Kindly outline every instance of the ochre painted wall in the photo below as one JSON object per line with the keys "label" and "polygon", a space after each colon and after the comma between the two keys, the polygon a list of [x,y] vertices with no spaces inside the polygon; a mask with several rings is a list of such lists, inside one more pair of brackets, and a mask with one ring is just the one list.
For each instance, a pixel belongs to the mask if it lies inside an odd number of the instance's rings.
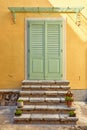
{"label": "ochre painted wall", "polygon": [[[16,1],[8,0],[1,0],[0,3],[0,88],[20,88],[21,82],[23,79],[24,81],[25,63],[25,57],[24,52],[25,48],[25,18],[34,17],[44,17],[44,13],[43,15],[39,14],[35,14],[29,13],[31,14],[25,13],[27,14],[21,13],[22,14],[17,14],[17,21],[15,25],[13,22],[13,18],[9,10],[8,11],[8,7],[13,6],[28,6],[32,7],[37,6],[45,6],[49,7],[52,5],[46,0],[19,0],[21,1],[15,0]],[[51,16],[52,18],[52,15]]]}
{"label": "ochre painted wall", "polygon": [[[66,44],[67,48],[67,78],[70,82],[70,85],[72,89],[87,89],[87,39],[86,34],[87,36],[87,29],[86,31],[87,27],[85,25],[87,22],[84,18],[84,21],[81,21],[81,24],[78,28],[77,24],[76,26],[73,20],[71,22],[71,18],[67,16],[68,23],[67,26],[67,43],[66,41],[67,45]],[[73,15],[70,16],[73,18]],[[82,15],[81,18],[82,20]]]}
{"label": "ochre painted wall", "polygon": [[70,85],[72,89],[87,89],[87,21],[85,17],[81,14],[81,25],[78,27],[75,23],[75,14],[59,14],[53,13],[55,14],[49,13],[17,13],[16,18],[16,24],[13,23],[13,18],[9,10],[8,11],[8,7],[13,6],[24,6],[36,7],[34,6],[47,7],[54,6],[54,3],[51,2],[51,0],[47,1],[48,0],[19,0],[21,1],[15,0],[16,1],[8,0],[1,0],[0,3],[0,88],[20,88],[21,82],[25,77],[24,78],[25,70],[25,18],[55,18],[62,17],[66,18],[66,79],[70,81]]}

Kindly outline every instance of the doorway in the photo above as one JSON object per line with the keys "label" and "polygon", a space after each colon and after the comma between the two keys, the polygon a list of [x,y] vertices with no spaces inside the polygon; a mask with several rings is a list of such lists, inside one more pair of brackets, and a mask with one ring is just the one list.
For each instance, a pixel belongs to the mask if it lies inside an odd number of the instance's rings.
{"label": "doorway", "polygon": [[63,76],[63,20],[29,20],[27,22],[27,79],[40,80],[61,80]]}

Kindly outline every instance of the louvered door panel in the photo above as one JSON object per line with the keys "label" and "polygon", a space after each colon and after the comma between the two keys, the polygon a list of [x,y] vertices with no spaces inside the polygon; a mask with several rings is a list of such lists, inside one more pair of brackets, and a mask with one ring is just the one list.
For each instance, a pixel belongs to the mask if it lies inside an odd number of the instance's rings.
{"label": "louvered door panel", "polygon": [[44,22],[30,22],[30,79],[43,79],[44,77]]}
{"label": "louvered door panel", "polygon": [[28,79],[51,79],[58,80],[62,78],[61,75],[62,77],[62,26],[61,28],[62,21],[30,21],[29,24],[29,31],[28,33],[29,35],[28,39],[29,43],[28,47],[30,51],[29,52],[28,57],[29,55],[29,60],[28,64],[29,67],[28,72],[29,76]]}
{"label": "louvered door panel", "polygon": [[46,50],[45,54],[46,52],[46,59],[45,57],[46,62],[45,60],[46,65],[45,69],[46,71],[45,75],[46,79],[61,79],[61,70],[62,72],[61,68],[62,64],[61,61],[62,63],[61,58],[61,23],[59,22],[60,23],[56,22],[46,22],[46,36],[45,34],[46,38]]}

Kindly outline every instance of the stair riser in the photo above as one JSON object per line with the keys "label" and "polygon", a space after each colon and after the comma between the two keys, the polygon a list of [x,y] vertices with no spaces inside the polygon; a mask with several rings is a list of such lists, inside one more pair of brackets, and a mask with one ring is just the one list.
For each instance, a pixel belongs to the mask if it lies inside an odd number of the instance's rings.
{"label": "stair riser", "polygon": [[60,86],[58,85],[63,86],[68,86],[70,84],[68,83],[37,83],[31,82],[29,83],[25,82],[27,83],[22,83],[22,85],[40,85],[40,86],[44,85],[49,86],[47,85],[54,86],[58,86],[56,85]]}
{"label": "stair riser", "polygon": [[62,93],[58,94],[29,94],[23,93],[25,94],[21,93],[20,96],[23,97],[65,97],[65,94]]}
{"label": "stair riser", "polygon": [[47,113],[52,114],[68,114],[70,110],[43,110],[39,109],[37,110],[22,110],[22,113],[25,114],[38,114],[42,113],[43,114],[49,114]]}
{"label": "stair riser", "polygon": [[24,105],[65,105],[67,103],[63,102],[34,102],[24,101]]}
{"label": "stair riser", "polygon": [[64,121],[52,120],[54,121],[50,120],[52,121],[46,120],[47,121],[43,120],[30,120],[32,119],[28,120],[27,119],[25,120],[14,120],[14,123],[19,124],[51,124],[64,125],[76,125],[76,121]]}
{"label": "stair riser", "polygon": [[26,87],[22,87],[22,90],[25,91],[30,91],[34,90],[39,91],[67,91],[71,88],[69,87],[65,88],[67,87],[63,88],[54,88],[56,87],[52,88],[33,88],[29,87],[31,88]]}

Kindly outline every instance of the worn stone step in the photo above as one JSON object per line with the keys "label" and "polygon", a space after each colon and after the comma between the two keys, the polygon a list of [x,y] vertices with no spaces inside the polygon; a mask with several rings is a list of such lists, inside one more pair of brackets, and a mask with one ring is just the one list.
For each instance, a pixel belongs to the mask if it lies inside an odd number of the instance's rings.
{"label": "worn stone step", "polygon": [[34,105],[39,104],[37,105],[41,104],[45,105],[46,104],[61,104],[59,103],[64,104],[65,102],[65,98],[59,97],[58,98],[54,97],[50,98],[51,97],[19,97],[19,100],[23,100],[23,101],[25,105],[32,104],[36,104]]}
{"label": "worn stone step", "polygon": [[78,120],[78,118],[76,117],[69,117],[68,114],[21,114],[23,115],[16,117],[18,116],[14,116],[14,122],[17,123],[35,124],[35,123],[42,124],[40,123],[45,124],[53,124],[51,123],[56,124],[66,124],[71,125],[69,124],[73,125],[71,124],[75,125]]}
{"label": "worn stone step", "polygon": [[[55,113],[59,114],[58,113],[64,114],[68,114],[67,113],[72,110],[75,111],[75,108],[71,107],[72,108],[65,106],[67,105],[24,105],[24,107],[22,108],[20,108],[23,112],[24,113],[29,113],[27,114],[32,113],[53,113],[51,114]],[[15,108],[18,109],[19,109],[19,108]]]}
{"label": "worn stone step", "polygon": [[28,91],[26,90],[38,90],[36,91],[40,90],[38,91],[42,90],[40,91],[44,90],[42,91],[46,90],[44,91],[48,90],[53,91],[57,90],[55,91],[62,90],[60,91],[69,90],[71,88],[69,86],[59,85],[22,85],[21,89],[22,87],[22,90]]}
{"label": "worn stone step", "polygon": [[29,90],[31,91],[20,91],[20,96],[24,96],[25,97],[29,96],[33,97],[36,96],[34,97],[45,96],[58,96],[56,97],[60,96],[64,97],[66,95],[67,91],[38,91],[32,90],[34,91]]}
{"label": "worn stone step", "polygon": [[69,81],[65,80],[59,80],[61,81],[57,80],[26,80],[22,81],[22,84],[25,85],[69,85]]}
{"label": "worn stone step", "polygon": [[19,109],[23,110],[22,111],[22,115],[17,117],[18,116],[14,116],[14,122],[17,123],[35,124],[50,124],[69,125],[75,125],[78,119],[77,117],[69,117],[68,113],[72,110],[75,111],[75,108],[71,107],[67,107],[65,100],[65,96],[67,92],[70,88],[68,85],[69,85],[69,82],[67,80],[63,81],[64,80],[59,81],[55,80],[23,80],[21,89],[22,88],[20,92],[20,96],[19,99],[24,101],[24,106],[21,108],[16,108],[16,110]]}

